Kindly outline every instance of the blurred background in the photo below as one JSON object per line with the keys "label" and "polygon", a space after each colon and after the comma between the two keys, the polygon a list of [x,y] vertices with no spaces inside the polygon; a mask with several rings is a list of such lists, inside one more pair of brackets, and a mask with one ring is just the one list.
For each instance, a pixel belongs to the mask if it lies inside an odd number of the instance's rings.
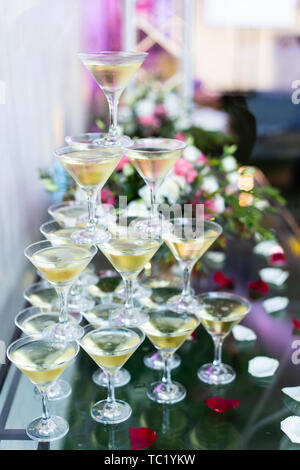
{"label": "blurred background", "polygon": [[[281,189],[288,202],[288,207],[299,222],[300,122],[300,105],[291,97],[300,84],[300,47],[300,0],[171,0],[0,0],[0,114],[1,178],[2,196],[0,203],[1,241],[0,258],[0,311],[16,311],[23,305],[22,291],[29,281],[23,249],[28,244],[41,238],[38,226],[47,219],[47,206],[62,195],[46,193],[39,179],[39,168],[50,168],[60,173],[54,164],[53,149],[63,145],[65,136],[107,126],[107,105],[104,96],[77,57],[78,51],[121,50],[141,49],[150,53],[135,82],[130,84],[122,99],[120,113],[120,125],[126,133],[134,116],[125,112],[130,108],[130,99],[137,101],[140,96],[149,103],[149,96],[143,90],[139,96],[136,91],[145,84],[153,83],[152,90],[159,84],[168,96],[179,96],[184,104],[184,109],[169,99],[169,114],[177,113],[178,132],[186,127],[224,133],[231,133],[229,107],[230,99],[245,99],[249,109],[256,119],[256,142],[247,162],[261,169],[272,184]],[[148,122],[145,102],[139,118],[147,132],[155,133],[155,122]],[[3,324],[3,338],[13,325]]]}

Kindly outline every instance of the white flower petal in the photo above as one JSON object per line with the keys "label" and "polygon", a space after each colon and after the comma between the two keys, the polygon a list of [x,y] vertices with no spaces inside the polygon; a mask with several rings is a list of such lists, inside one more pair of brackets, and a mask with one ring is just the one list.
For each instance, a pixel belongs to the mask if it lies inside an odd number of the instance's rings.
{"label": "white flower petal", "polygon": [[212,193],[216,191],[219,187],[217,179],[213,176],[208,176],[203,178],[203,181],[201,185],[201,189],[202,189],[208,192],[208,193]]}
{"label": "white flower petal", "polygon": [[300,442],[300,417],[298,416],[289,416],[280,423],[281,430],[286,434],[293,443],[295,443],[299,444]]}
{"label": "white flower petal", "polygon": [[221,164],[223,169],[227,172],[231,172],[237,169],[237,160],[232,156],[226,156],[228,157],[224,157]]}
{"label": "white flower petal", "polygon": [[283,297],[277,296],[265,300],[264,302],[263,300],[263,306],[267,313],[271,313],[281,311],[287,308],[289,301],[288,297]]}
{"label": "white flower petal", "polygon": [[254,331],[249,328],[242,325],[237,325],[233,328],[232,332],[235,339],[235,340],[240,341],[254,341],[258,338],[257,337]]}
{"label": "white flower petal", "polygon": [[154,112],[155,108],[155,102],[149,99],[142,99],[144,100],[139,100],[136,104],[136,113],[138,117],[147,116],[152,116]]}
{"label": "white flower petal", "polygon": [[268,241],[263,241],[257,244],[254,248],[254,253],[260,255],[267,257],[270,257],[272,254],[277,253],[283,253],[283,249],[282,248],[276,241],[272,240],[266,240]]}
{"label": "white flower petal", "polygon": [[296,386],[294,387],[288,387],[282,388],[282,392],[290,397],[295,400],[299,402],[300,402],[300,386]]}
{"label": "white flower petal", "polygon": [[248,372],[253,376],[262,378],[264,377],[268,377],[274,375],[279,365],[279,361],[277,359],[271,358],[264,356],[257,356],[249,361],[248,366]]}
{"label": "white flower petal", "polygon": [[262,280],[270,284],[271,284],[278,286],[282,286],[289,276],[289,272],[283,270],[279,268],[264,268],[259,271],[259,275]]}
{"label": "white flower petal", "polygon": [[188,161],[192,163],[197,161],[198,159],[201,154],[200,150],[197,147],[190,145],[186,147],[183,153],[183,157]]}
{"label": "white flower petal", "polygon": [[144,201],[140,200],[141,201],[133,201],[128,204],[127,209],[127,216],[130,217],[142,217],[147,215],[148,214],[148,210],[146,205]]}

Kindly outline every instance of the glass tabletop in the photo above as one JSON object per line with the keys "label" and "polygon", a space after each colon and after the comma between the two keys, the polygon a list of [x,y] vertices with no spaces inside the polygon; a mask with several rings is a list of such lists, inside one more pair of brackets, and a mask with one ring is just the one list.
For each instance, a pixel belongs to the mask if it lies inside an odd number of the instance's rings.
{"label": "glass tabletop", "polygon": [[[278,287],[270,285],[270,292],[252,302],[252,309],[242,323],[254,330],[257,336],[257,341],[236,341],[231,334],[224,342],[223,360],[235,369],[238,378],[232,383],[222,387],[209,386],[201,383],[197,376],[197,370],[203,364],[212,360],[213,352],[213,342],[201,325],[197,330],[194,339],[186,341],[178,352],[182,362],[180,366],[172,371],[172,378],[186,386],[187,394],[185,400],[174,405],[159,405],[149,400],[146,395],[146,388],[160,377],[160,372],[147,369],[142,358],[154,348],[147,339],[128,361],[125,366],[131,373],[131,382],[124,387],[116,389],[116,397],[125,400],[131,405],[133,412],[129,420],[119,425],[105,426],[92,420],[89,409],[95,402],[106,397],[106,389],[95,385],[91,377],[97,366],[84,351],[80,352],[75,362],[61,377],[70,381],[73,391],[70,397],[59,402],[50,402],[51,411],[65,417],[70,425],[70,431],[64,439],[53,443],[40,445],[28,439],[25,432],[26,424],[41,413],[41,402],[33,396],[33,386],[14,366],[10,366],[0,396],[0,449],[34,449],[39,448],[62,449],[111,449],[121,450],[130,449],[129,427],[149,427],[157,433],[157,440],[150,448],[159,450],[230,449],[300,449],[300,445],[292,443],[280,428],[281,421],[291,415],[300,415],[300,403],[290,398],[280,390],[284,387],[299,385],[299,366],[292,363],[293,342],[299,338],[291,320],[299,312],[300,294],[298,286],[299,260],[290,249],[290,239],[295,236],[292,229],[280,217],[273,221],[287,256],[289,277],[283,285]],[[266,258],[253,253],[253,242],[239,240],[228,244],[225,264],[222,269],[235,283],[234,292],[249,298],[248,282],[259,278],[259,270],[269,265]],[[280,364],[274,376],[262,379],[255,378],[248,373],[248,360],[261,355],[278,359]],[[213,395],[240,401],[239,407],[223,413],[217,413],[209,408],[205,402]],[[193,286],[196,292],[201,292],[218,289],[213,277],[216,267],[210,267],[206,273],[193,278]],[[288,309],[274,314],[267,313],[262,301],[277,296],[289,297]]]}

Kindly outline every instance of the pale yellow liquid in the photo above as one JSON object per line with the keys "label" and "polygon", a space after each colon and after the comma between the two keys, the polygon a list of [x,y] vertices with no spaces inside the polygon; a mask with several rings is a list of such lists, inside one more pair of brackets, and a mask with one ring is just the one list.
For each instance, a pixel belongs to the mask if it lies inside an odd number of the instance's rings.
{"label": "pale yellow liquid", "polygon": [[159,242],[155,240],[145,239],[137,239],[133,237],[121,238],[112,239],[107,243],[98,245],[99,248],[109,260],[117,271],[122,274],[127,276],[129,280],[131,274],[134,277],[140,272],[157,251],[160,246]]}
{"label": "pale yellow liquid", "polygon": [[89,151],[75,151],[66,155],[65,157],[60,160],[64,167],[77,183],[79,186],[89,188],[98,187],[102,187],[108,179],[119,162],[121,158],[121,153],[111,152],[111,156],[108,155],[109,151],[105,150],[103,158],[96,156],[93,157],[93,153],[89,154]]}
{"label": "pale yellow liquid", "polygon": [[69,364],[73,358],[76,352],[73,346],[69,344],[58,343],[45,340],[36,340],[21,346],[11,354],[11,358],[17,367],[35,384],[41,389],[45,388],[52,382],[57,379]]}
{"label": "pale yellow liquid", "polygon": [[72,283],[81,273],[89,263],[91,258],[89,250],[80,247],[70,246],[66,246],[64,247],[51,247],[43,249],[35,253],[32,257],[32,261],[35,266],[48,281],[57,284],[65,284]]}
{"label": "pale yellow liquid", "polygon": [[42,288],[31,294],[30,294],[28,298],[31,305],[47,310],[51,308],[53,303],[58,301],[58,298],[55,289],[51,287],[47,288]]}
{"label": "pale yellow liquid", "polygon": [[111,373],[115,372],[124,365],[124,364],[134,352],[140,343],[140,336],[134,331],[116,327],[112,327],[106,329],[96,330],[86,335],[81,341],[81,345],[98,366],[105,370],[107,370]]}
{"label": "pale yellow liquid", "polygon": [[[34,315],[27,320],[22,324],[22,328],[27,334],[34,333],[40,333],[44,331],[46,327],[47,328],[59,322],[59,314],[40,313],[35,315]],[[75,322],[74,318],[72,316],[68,316],[70,322]]]}
{"label": "pale yellow liquid", "polygon": [[84,227],[86,224],[80,221],[80,217],[87,215],[87,209],[82,208],[78,207],[67,206],[57,210],[53,214],[53,216],[57,223],[62,227],[72,227],[76,226],[80,227]]}
{"label": "pale yellow liquid", "polygon": [[248,310],[247,306],[235,300],[224,298],[208,298],[204,300],[204,305],[201,304],[201,310],[199,313],[203,325],[210,334],[224,336],[231,332],[233,327],[243,319]]}
{"label": "pale yellow liquid", "polygon": [[165,242],[178,262],[181,261],[195,262],[202,257],[202,256],[208,249],[216,239],[218,236],[218,232],[211,230],[206,232],[205,232],[202,238],[186,240],[179,238],[172,234],[168,234],[165,238]]}
{"label": "pale yellow liquid", "polygon": [[120,91],[124,89],[127,85],[130,80],[139,68],[142,62],[140,61],[133,62],[121,64],[102,64],[90,62],[85,62],[85,65],[97,82],[100,87],[105,91],[111,92]]}
{"label": "pale yellow liquid", "polygon": [[[140,148],[136,147],[136,149],[130,149],[126,150],[126,154],[142,178],[150,182],[154,182],[165,179],[165,177],[173,167],[175,163],[180,156],[183,150],[178,150],[174,151],[159,153],[159,151],[164,149],[155,148],[149,147],[147,152],[147,148],[142,147]],[[134,150],[139,150],[138,152]],[[157,153],[154,151],[157,150]]]}
{"label": "pale yellow liquid", "polygon": [[180,314],[170,311],[158,311],[149,313],[149,319],[142,327],[146,335],[156,348],[160,350],[172,352],[179,348],[183,344],[186,339],[195,329],[198,326],[199,322],[195,316],[191,314]]}

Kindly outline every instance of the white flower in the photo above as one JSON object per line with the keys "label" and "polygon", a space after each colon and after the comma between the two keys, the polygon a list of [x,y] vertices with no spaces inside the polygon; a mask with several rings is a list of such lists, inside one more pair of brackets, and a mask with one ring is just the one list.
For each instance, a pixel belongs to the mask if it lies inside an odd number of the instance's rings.
{"label": "white flower", "polygon": [[148,212],[147,207],[144,201],[142,200],[137,200],[130,202],[127,207],[127,216],[130,217],[144,217]]}
{"label": "white flower", "polygon": [[[141,197],[148,207],[150,207],[151,204],[150,191],[149,187],[146,185],[139,189],[138,193],[140,197]],[[158,191],[156,196],[157,203],[159,203],[163,201],[163,200],[160,195],[159,191]]]}
{"label": "white flower", "polygon": [[164,105],[167,111],[168,115],[172,118],[179,116],[182,111],[182,104],[180,98],[174,93],[169,93],[166,97],[164,101]]}
{"label": "white flower", "polygon": [[188,161],[192,163],[197,161],[197,160],[201,154],[201,153],[197,147],[190,145],[186,147],[183,153],[183,157]]}
{"label": "white flower", "polygon": [[155,102],[149,99],[144,99],[139,101],[136,104],[136,112],[138,117],[145,116],[149,116],[153,115],[155,108]]}
{"label": "white flower", "polygon": [[159,189],[159,194],[167,199],[170,204],[173,204],[177,202],[179,198],[181,190],[181,186],[182,182],[177,180],[177,176],[170,176],[164,181]]}
{"label": "white flower", "polygon": [[223,197],[219,194],[217,194],[214,199],[214,206],[215,212],[219,213],[223,213],[225,209],[225,202]]}
{"label": "white flower", "polygon": [[134,170],[131,164],[130,163],[126,163],[126,165],[125,163],[122,169],[123,174],[128,177],[129,176],[131,176],[134,172]]}
{"label": "white flower", "polygon": [[212,193],[219,189],[219,187],[217,179],[213,176],[208,176],[204,178],[202,184],[201,183],[201,188],[210,193]]}
{"label": "white flower", "polygon": [[226,177],[230,185],[235,186],[233,187],[237,188],[239,179],[239,173],[237,172],[231,172],[226,175]]}
{"label": "white flower", "polygon": [[186,179],[183,177],[179,175],[171,174],[170,177],[174,181],[178,184],[181,190],[186,190],[188,185]]}
{"label": "white flower", "polygon": [[237,169],[237,162],[235,158],[235,157],[229,155],[224,158],[223,157],[222,163],[221,165],[225,172],[231,172]]}

